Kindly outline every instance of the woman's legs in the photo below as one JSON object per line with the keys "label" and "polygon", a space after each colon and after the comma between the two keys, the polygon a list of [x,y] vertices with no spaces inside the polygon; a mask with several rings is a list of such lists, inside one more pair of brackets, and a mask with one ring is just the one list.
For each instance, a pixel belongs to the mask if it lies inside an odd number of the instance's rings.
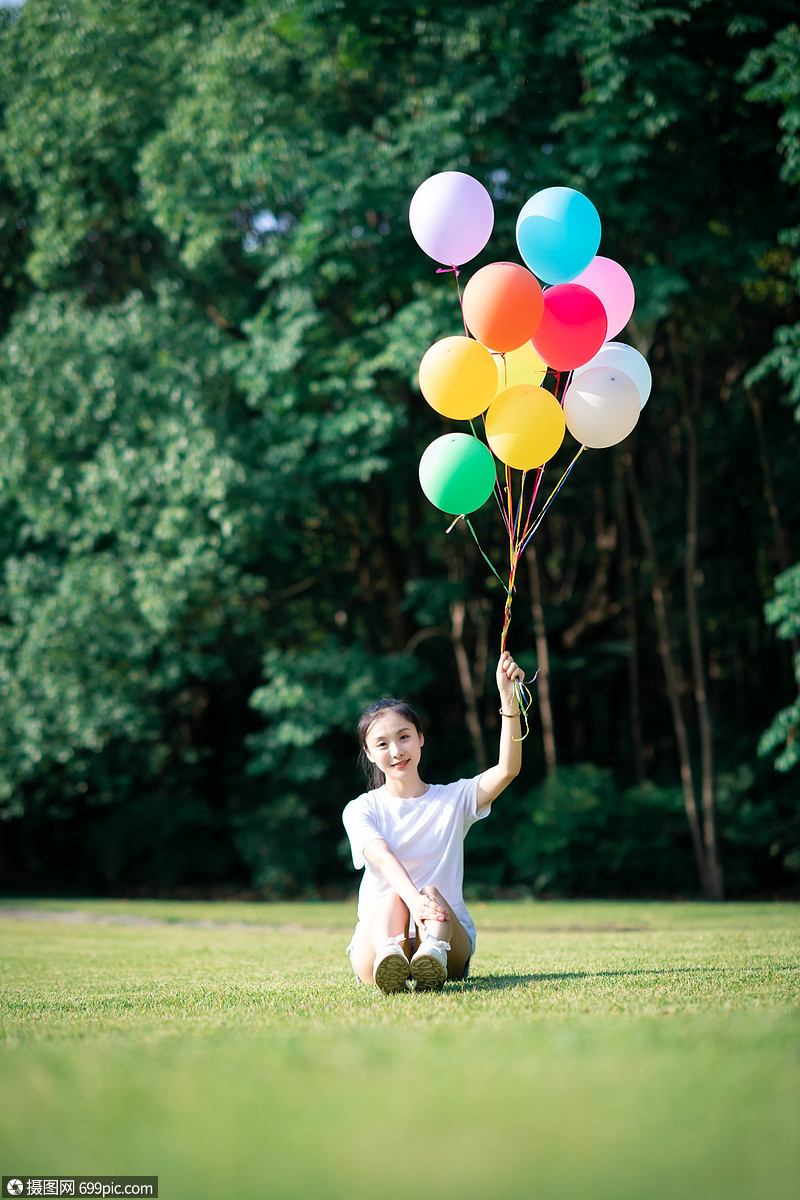
{"label": "woman's legs", "polygon": [[426,921],[424,929],[417,934],[417,946],[418,948],[424,936],[428,935],[442,941],[449,943],[451,947],[447,954],[448,979],[459,980],[463,978],[464,972],[472,952],[469,936],[447,901],[435,887],[426,884],[420,891],[436,900],[439,905],[449,911],[451,917],[445,922]]}
{"label": "woman's legs", "polygon": [[372,916],[371,920],[360,927],[352,945],[351,958],[353,966],[361,982],[374,983],[373,972],[376,955],[391,941],[401,937],[400,946],[408,959],[410,953],[409,936],[409,911],[403,900],[395,893],[390,893],[378,906]]}
{"label": "woman's legs", "polygon": [[[409,911],[403,900],[395,893],[390,893],[377,907],[370,921],[360,925],[351,949],[351,961],[360,981],[372,984],[375,956],[393,939],[402,938],[399,944],[406,956],[410,958],[409,929]],[[451,914],[447,922],[426,922],[424,929],[417,929],[416,949],[426,934],[451,944],[447,956],[448,978],[456,980],[461,979],[472,952],[469,937],[447,901],[435,887],[427,885],[420,890],[435,900]]]}

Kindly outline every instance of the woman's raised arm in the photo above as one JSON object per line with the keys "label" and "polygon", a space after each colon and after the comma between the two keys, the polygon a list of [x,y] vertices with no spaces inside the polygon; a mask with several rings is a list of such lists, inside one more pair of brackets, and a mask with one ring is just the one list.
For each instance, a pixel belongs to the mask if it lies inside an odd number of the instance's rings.
{"label": "woman's raised arm", "polygon": [[488,807],[519,773],[522,759],[520,714],[519,701],[514,685],[515,681],[522,683],[525,674],[506,650],[501,657],[497,666],[496,678],[500,700],[500,717],[501,725],[498,761],[496,765],[489,768],[479,777],[477,804],[479,812]]}

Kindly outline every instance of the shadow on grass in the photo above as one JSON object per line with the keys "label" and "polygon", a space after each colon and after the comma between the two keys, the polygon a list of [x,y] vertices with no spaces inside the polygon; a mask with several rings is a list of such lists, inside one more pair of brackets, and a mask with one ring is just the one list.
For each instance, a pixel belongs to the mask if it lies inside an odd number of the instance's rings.
{"label": "shadow on grass", "polygon": [[[675,976],[682,974],[702,974],[707,975],[731,973],[734,968],[703,966],[689,966],[632,970],[582,971],[551,973],[492,975],[482,976],[472,976],[453,985],[463,991],[478,991],[506,989],[536,983],[597,979],[637,978]],[[781,965],[769,964],[767,968],[770,972],[779,971],[796,971],[797,967],[791,964]]]}

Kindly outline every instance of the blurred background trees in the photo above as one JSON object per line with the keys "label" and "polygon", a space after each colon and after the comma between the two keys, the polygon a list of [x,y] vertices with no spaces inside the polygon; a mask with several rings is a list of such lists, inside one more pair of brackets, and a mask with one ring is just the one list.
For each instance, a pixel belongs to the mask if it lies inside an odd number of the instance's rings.
{"label": "blurred background trees", "polygon": [[[425,502],[416,479],[420,451],[448,427],[420,398],[415,369],[430,342],[462,328],[455,286],[412,242],[406,215],[414,189],[432,172],[460,168],[480,178],[495,199],[495,234],[461,279],[491,259],[516,259],[515,214],[533,191],[563,183],[589,194],[603,218],[602,252],[624,264],[637,286],[636,315],[623,336],[649,358],[655,386],[636,432],[618,448],[585,454],[544,522],[519,576],[509,646],[528,671],[544,668],[522,776],[468,843],[469,880],[477,890],[568,894],[768,894],[796,892],[800,878],[800,712],[797,436],[800,391],[798,229],[800,39],[791,3],[510,2],[491,6],[262,0],[32,0],[0,11],[0,783],[3,886],[111,891],[253,891],[262,895],[320,895],[353,886],[339,813],[358,789],[352,728],[361,708],[379,695],[403,693],[430,721],[426,766],[431,779],[476,772],[498,736],[493,677],[504,595],[468,536]],[[490,505],[474,518],[482,547],[502,573],[507,547]]]}

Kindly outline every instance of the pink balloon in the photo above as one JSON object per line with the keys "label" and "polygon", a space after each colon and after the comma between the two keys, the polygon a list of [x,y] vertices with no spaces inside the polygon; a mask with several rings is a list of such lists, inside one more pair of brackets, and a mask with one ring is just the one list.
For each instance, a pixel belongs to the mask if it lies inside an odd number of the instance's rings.
{"label": "pink balloon", "polygon": [[409,222],[413,236],[422,249],[434,260],[447,266],[460,265],[469,261],[484,248],[492,232],[494,220],[494,210],[490,195],[477,179],[462,172],[448,171],[431,176],[418,187],[411,201],[409,212]]}
{"label": "pink balloon", "polygon": [[572,281],[589,289],[599,297],[607,313],[608,325],[606,339],[612,339],[625,327],[633,311],[635,299],[634,286],[626,270],[614,260],[597,255],[588,266]]}
{"label": "pink balloon", "polygon": [[534,348],[543,360],[556,371],[569,370],[588,362],[602,346],[606,336],[607,320],[605,308],[596,294],[584,286],[574,283],[566,283],[547,288],[544,292],[544,311],[540,325],[531,339]]}

